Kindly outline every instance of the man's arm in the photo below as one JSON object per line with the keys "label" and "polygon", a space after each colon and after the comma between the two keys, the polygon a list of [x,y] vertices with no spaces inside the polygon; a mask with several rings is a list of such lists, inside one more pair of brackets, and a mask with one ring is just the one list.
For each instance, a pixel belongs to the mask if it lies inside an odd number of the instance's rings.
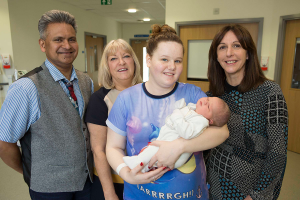
{"label": "man's arm", "polygon": [[88,128],[90,133],[91,145],[94,158],[94,161],[98,176],[101,182],[105,198],[106,199],[114,199],[118,200],[118,198],[115,192],[111,174],[111,170],[107,160],[105,152],[107,136],[107,127],[90,123],[87,123]]}
{"label": "man's arm", "polygon": [[21,163],[21,154],[20,150],[16,144],[18,140],[24,136],[25,132],[29,129],[30,125],[37,121],[40,116],[39,99],[37,90],[34,84],[30,79],[26,78],[22,78],[15,82],[10,86],[0,111],[0,156],[2,159],[8,166],[21,173],[23,173]]}
{"label": "man's arm", "polygon": [[16,143],[11,143],[5,142],[0,140],[0,156],[4,163],[18,172],[22,174],[23,174],[23,172],[21,160],[21,153],[19,148]]}

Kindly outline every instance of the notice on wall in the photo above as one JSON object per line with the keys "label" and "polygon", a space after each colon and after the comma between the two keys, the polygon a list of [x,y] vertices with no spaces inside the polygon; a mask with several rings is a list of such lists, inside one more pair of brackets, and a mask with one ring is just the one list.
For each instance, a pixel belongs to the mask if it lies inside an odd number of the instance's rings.
{"label": "notice on wall", "polygon": [[112,5],[112,0],[101,0],[101,5]]}

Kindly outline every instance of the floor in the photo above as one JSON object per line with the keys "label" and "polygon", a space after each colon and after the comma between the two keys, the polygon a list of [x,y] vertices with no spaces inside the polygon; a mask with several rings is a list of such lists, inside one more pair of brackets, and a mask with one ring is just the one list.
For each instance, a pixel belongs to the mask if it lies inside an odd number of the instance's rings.
{"label": "floor", "polygon": [[[23,179],[22,175],[16,172],[4,164],[4,163],[0,158],[0,200],[30,200],[29,194],[28,192],[28,188]],[[299,171],[300,165],[300,154],[295,153],[288,150],[288,159],[286,171],[284,178],[283,183],[282,189],[278,200],[296,200],[300,199],[300,169]]]}

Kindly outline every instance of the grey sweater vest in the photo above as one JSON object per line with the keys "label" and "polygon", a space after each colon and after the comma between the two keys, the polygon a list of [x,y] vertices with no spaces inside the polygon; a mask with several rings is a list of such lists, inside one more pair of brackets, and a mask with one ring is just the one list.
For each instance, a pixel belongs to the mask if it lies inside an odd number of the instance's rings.
{"label": "grey sweater vest", "polygon": [[[23,173],[25,181],[31,189],[37,192],[69,192],[82,190],[85,184],[88,174],[92,181],[93,165],[93,159],[90,146],[90,137],[86,125],[83,121],[58,82],[55,82],[48,70],[44,63],[42,66],[35,69],[24,76],[31,79],[37,88],[40,100],[41,116],[35,123],[31,125],[29,129],[21,140],[22,156]],[[83,73],[76,70],[80,89],[84,100],[84,112],[91,94],[91,82],[89,77]]]}

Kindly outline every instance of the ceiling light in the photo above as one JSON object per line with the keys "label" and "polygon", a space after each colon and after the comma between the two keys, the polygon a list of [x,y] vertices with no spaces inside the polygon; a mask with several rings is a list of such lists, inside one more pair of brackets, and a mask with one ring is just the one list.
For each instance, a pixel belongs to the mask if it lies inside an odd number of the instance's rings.
{"label": "ceiling light", "polygon": [[150,18],[144,18],[143,21],[150,21]]}
{"label": "ceiling light", "polygon": [[137,10],[135,9],[128,9],[128,12],[131,13],[136,13]]}

